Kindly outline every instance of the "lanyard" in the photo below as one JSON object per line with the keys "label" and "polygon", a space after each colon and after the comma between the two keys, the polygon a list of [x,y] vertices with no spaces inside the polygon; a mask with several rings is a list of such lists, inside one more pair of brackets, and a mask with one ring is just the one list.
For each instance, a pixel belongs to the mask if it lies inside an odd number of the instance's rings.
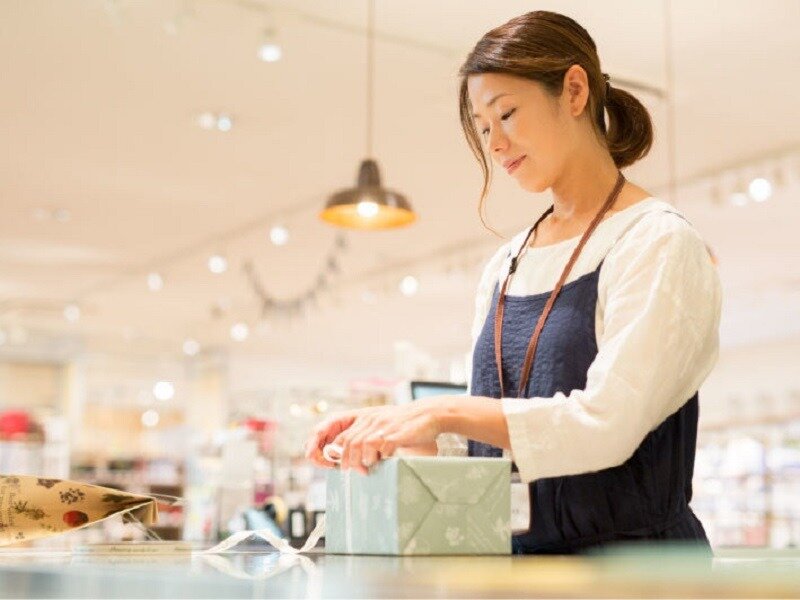
{"label": "lanyard", "polygon": [[[624,175],[619,171],[617,182],[603,205],[585,232],[564,269],[556,286],[552,291],[546,304],[539,318],[529,343],[522,370],[517,397],[524,397],[523,394],[527,395],[528,381],[538,341],[546,319],[567,277],[586,242],[605,214],[612,206],[623,186],[625,181]],[[495,356],[500,385],[500,398],[504,397],[504,388],[502,362],[502,328],[506,291],[511,278],[516,270],[519,259],[528,245],[530,238],[544,218],[554,210],[552,204],[536,222],[530,230],[524,242],[511,261],[509,269],[499,294],[495,316],[494,331]]]}

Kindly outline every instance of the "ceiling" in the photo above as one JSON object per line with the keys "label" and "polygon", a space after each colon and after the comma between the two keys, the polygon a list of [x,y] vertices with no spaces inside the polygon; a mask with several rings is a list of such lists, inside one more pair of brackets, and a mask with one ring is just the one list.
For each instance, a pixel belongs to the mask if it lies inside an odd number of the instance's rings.
{"label": "ceiling", "polygon": [[[394,341],[405,340],[444,360],[467,351],[478,270],[501,241],[483,229],[476,213],[481,176],[461,134],[456,111],[457,68],[482,33],[531,8],[529,2],[381,1],[376,3],[374,150],[386,185],[407,195],[420,215],[419,223],[399,231],[349,233],[339,276],[307,316],[288,321],[276,317],[258,327],[259,303],[241,267],[250,260],[269,294],[286,300],[311,288],[335,241],[336,232],[315,217],[329,193],[352,184],[366,151],[366,2],[219,0],[78,1],[8,0],[0,4],[0,208],[0,328],[25,332],[29,343],[5,343],[0,353],[75,353],[90,348],[124,352],[179,353],[183,339],[194,336],[205,348],[222,348],[320,367],[385,372],[393,360]],[[796,238],[799,185],[791,180],[766,204],[741,208],[711,204],[696,183],[702,175],[797,148],[800,143],[800,82],[788,57],[800,57],[800,3],[794,0],[704,2],[672,1],[675,177],[686,184],[674,200],[717,251],[726,292],[722,342],[729,346],[800,334],[800,246]],[[586,27],[597,41],[604,69],[614,77],[665,89],[664,14],[661,1],[540,1],[536,7],[567,13]],[[547,205],[547,196],[530,197],[500,173],[489,196],[489,223],[508,236],[525,226]],[[667,106],[659,96],[640,94],[655,119],[656,143],[649,157],[626,172],[628,178],[659,195],[669,178]],[[265,26],[276,26],[284,55],[279,63],[264,63],[255,56]],[[195,120],[203,111],[227,111],[235,123],[229,132],[202,130]],[[269,226],[278,223],[290,229],[290,243],[278,248],[268,241]],[[231,323],[250,322],[254,335],[239,345],[228,337]],[[229,258],[229,272],[212,276],[205,262],[216,251]],[[408,273],[420,278],[419,294],[406,299],[396,285]],[[150,270],[162,273],[165,289],[150,293],[144,281]],[[81,321],[67,324],[61,312],[72,301],[82,307]],[[68,209],[70,220],[41,219],[42,210]],[[361,301],[365,288],[377,294],[376,304]]]}

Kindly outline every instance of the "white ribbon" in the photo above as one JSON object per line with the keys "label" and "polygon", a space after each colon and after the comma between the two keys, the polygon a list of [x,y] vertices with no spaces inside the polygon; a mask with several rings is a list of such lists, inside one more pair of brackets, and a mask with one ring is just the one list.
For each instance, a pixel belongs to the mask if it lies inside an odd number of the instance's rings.
{"label": "white ribbon", "polygon": [[241,542],[253,536],[260,537],[269,543],[282,553],[291,554],[298,554],[307,552],[316,545],[320,538],[324,535],[325,521],[325,515],[322,515],[318,523],[310,534],[304,545],[300,548],[293,548],[288,541],[278,536],[268,529],[250,530],[241,531],[233,534],[218,544],[206,550],[202,551],[202,554],[220,554],[229,550]]}
{"label": "white ribbon", "polygon": [[[282,553],[287,554],[298,554],[305,553],[315,546],[325,532],[325,514],[320,519],[303,546],[299,549],[291,546],[288,540],[281,538],[268,529],[250,530],[241,531],[233,534],[218,544],[202,552],[202,554],[218,554],[225,553],[238,544],[252,536],[260,537],[269,543]],[[346,549],[348,553],[352,553],[352,527],[351,474],[349,469],[344,471],[345,517]],[[337,444],[328,444],[323,449],[323,456],[330,462],[341,464],[342,446]]]}

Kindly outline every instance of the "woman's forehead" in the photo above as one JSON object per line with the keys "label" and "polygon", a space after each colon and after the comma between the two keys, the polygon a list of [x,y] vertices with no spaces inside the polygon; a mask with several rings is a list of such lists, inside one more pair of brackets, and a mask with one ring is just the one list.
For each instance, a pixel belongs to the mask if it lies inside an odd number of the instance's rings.
{"label": "woman's forehead", "polygon": [[503,74],[491,73],[470,75],[467,82],[468,94],[474,117],[480,116],[480,111],[485,108],[490,108],[500,97],[520,95],[528,90],[524,79]]}

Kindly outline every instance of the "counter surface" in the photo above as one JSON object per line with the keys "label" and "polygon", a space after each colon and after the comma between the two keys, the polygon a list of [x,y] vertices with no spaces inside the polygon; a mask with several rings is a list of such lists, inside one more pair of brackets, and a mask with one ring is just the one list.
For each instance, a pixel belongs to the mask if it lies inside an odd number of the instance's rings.
{"label": "counter surface", "polygon": [[509,556],[493,557],[411,557],[330,555],[318,549],[301,556],[276,554],[267,546],[239,548],[224,555],[206,555],[190,552],[156,555],[81,554],[64,551],[7,548],[0,550],[0,597],[5,598],[333,598],[406,598],[567,597],[580,596],[607,597],[800,597],[800,551],[718,551],[712,562],[683,551],[638,548],[635,553],[619,553],[588,557]]}

